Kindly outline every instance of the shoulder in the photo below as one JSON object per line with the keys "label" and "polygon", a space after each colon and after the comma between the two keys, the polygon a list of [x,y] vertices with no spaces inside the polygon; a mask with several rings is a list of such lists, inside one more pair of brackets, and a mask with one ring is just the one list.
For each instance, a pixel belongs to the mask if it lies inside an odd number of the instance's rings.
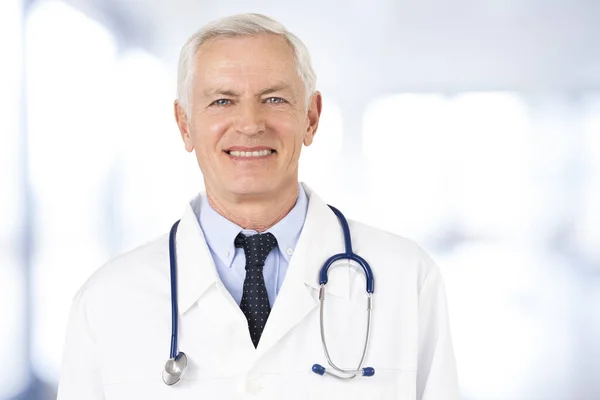
{"label": "shoulder", "polygon": [[[145,244],[121,254],[110,260],[96,270],[87,280],[79,290],[76,297],[85,297],[88,303],[105,302],[108,297],[115,297],[127,293],[132,293],[131,288],[139,289],[142,285],[151,286],[160,284],[169,277],[168,260],[168,235],[165,234]],[[144,279],[140,279],[143,275]]]}
{"label": "shoulder", "polygon": [[384,271],[392,269],[394,272],[399,271],[406,273],[416,280],[418,287],[422,287],[425,281],[429,275],[435,275],[439,274],[439,268],[427,252],[418,244],[412,240],[397,234],[374,227],[364,223],[353,220],[348,220],[352,237],[354,251],[359,254],[363,253],[371,259],[376,260],[378,265],[384,265],[388,268],[379,268],[378,271]]}

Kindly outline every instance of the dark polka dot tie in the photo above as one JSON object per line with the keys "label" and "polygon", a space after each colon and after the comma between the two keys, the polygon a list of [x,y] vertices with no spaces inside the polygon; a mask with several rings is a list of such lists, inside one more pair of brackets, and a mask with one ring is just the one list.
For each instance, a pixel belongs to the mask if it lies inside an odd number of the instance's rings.
{"label": "dark polka dot tie", "polygon": [[235,246],[243,248],[246,259],[246,273],[244,282],[243,291],[240,307],[247,319],[250,335],[254,346],[257,347],[262,333],[271,309],[267,293],[263,275],[263,268],[267,257],[271,250],[277,246],[277,241],[273,234],[269,233],[252,235],[247,237],[240,233],[235,239]]}

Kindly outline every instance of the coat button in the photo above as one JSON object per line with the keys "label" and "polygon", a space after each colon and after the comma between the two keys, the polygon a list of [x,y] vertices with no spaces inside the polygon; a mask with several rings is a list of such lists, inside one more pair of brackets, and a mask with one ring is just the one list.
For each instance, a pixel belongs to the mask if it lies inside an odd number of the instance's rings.
{"label": "coat button", "polygon": [[246,385],[246,392],[250,394],[255,395],[259,393],[262,389],[262,386],[259,380],[256,378],[249,377],[247,380]]}
{"label": "coat button", "polygon": [[292,256],[294,251],[292,248],[288,248],[286,252],[288,256]]}

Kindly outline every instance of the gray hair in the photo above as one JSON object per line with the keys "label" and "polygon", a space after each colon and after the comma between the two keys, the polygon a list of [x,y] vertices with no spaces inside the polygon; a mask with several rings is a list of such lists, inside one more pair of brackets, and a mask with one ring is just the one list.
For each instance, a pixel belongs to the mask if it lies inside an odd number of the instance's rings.
{"label": "gray hair", "polygon": [[289,31],[280,23],[264,15],[258,14],[239,14],[220,19],[209,23],[200,29],[190,37],[181,50],[178,64],[177,85],[177,100],[188,114],[192,103],[190,98],[192,87],[195,55],[200,46],[211,39],[226,37],[251,36],[266,33],[280,35],[286,39],[294,51],[295,61],[297,72],[304,85],[305,91],[305,99],[306,105],[316,89],[316,75],[312,67],[309,51],[301,40]]}

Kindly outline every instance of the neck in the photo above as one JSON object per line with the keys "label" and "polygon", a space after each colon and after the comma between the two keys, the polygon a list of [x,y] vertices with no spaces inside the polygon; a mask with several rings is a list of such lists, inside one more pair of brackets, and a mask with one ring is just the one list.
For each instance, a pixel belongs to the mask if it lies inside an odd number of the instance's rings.
{"label": "neck", "polygon": [[224,217],[245,229],[259,232],[263,232],[270,228],[286,216],[294,206],[298,197],[298,185],[296,184],[283,192],[279,192],[275,198],[248,198],[245,196],[229,199],[224,196],[219,196],[214,192],[207,188],[207,198],[212,208],[218,213]]}

